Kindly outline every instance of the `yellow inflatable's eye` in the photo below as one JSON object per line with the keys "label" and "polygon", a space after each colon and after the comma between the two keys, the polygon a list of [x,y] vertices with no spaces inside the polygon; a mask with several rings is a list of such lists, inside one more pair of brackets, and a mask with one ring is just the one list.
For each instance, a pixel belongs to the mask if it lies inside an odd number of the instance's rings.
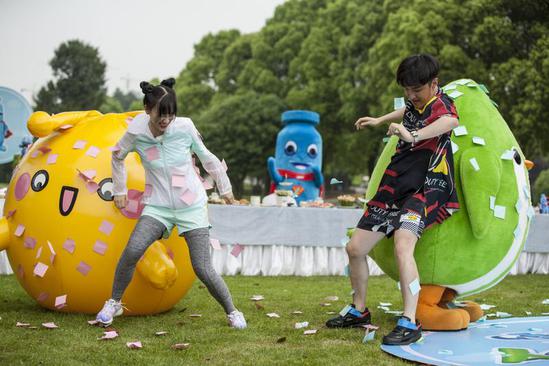
{"label": "yellow inflatable's eye", "polygon": [[113,201],[114,197],[113,196],[113,183],[111,178],[105,178],[99,183],[99,187],[97,191],[98,194],[100,198],[106,201]]}
{"label": "yellow inflatable's eye", "polygon": [[33,191],[38,192],[44,189],[47,185],[49,181],[49,175],[47,171],[45,170],[38,170],[34,175],[31,181],[31,187]]}

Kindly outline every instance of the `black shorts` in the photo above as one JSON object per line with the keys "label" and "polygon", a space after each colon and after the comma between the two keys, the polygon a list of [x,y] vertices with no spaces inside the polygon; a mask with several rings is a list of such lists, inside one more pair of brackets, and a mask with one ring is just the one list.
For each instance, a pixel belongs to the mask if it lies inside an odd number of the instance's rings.
{"label": "black shorts", "polygon": [[419,239],[421,236],[425,227],[426,214],[425,205],[418,200],[411,200],[401,208],[384,209],[374,206],[369,206],[357,224],[357,228],[369,231],[384,233],[387,237],[391,237],[397,229],[404,229],[410,231]]}

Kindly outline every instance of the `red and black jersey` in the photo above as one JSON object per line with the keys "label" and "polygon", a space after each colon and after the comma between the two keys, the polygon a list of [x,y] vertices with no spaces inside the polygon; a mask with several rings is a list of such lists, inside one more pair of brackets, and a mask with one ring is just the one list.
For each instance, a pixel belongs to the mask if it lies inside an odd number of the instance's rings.
{"label": "red and black jersey", "polygon": [[[421,216],[425,229],[435,223],[440,223],[459,207],[454,178],[453,154],[451,146],[451,131],[439,136],[420,141],[417,146],[399,139],[396,151],[382,178],[377,193],[368,203],[364,216],[361,220],[359,227],[367,229],[383,227],[383,231],[387,234],[401,226],[401,216],[410,213],[415,213]],[[458,117],[453,101],[439,89],[435,97],[420,111],[415,108],[411,102],[407,100],[403,121],[405,128],[410,131],[421,129],[436,121],[443,116]]]}

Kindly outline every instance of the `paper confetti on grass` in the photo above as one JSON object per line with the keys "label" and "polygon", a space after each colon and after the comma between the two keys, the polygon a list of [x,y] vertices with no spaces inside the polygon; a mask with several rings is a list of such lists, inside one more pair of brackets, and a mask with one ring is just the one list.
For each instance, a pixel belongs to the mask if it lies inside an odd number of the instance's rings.
{"label": "paper confetti on grass", "polygon": [[177,343],[171,346],[171,348],[175,350],[184,350],[189,348],[190,347],[190,343]]}

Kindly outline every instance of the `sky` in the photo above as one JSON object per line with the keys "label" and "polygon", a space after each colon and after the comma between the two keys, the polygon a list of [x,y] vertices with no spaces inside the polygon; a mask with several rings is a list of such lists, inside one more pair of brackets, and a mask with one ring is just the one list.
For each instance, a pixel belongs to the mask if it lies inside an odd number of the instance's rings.
{"label": "sky", "polygon": [[123,90],[138,90],[139,81],[155,78],[176,77],[193,55],[193,46],[207,34],[229,29],[237,29],[244,33],[256,32],[262,28],[283,0],[87,0],[0,0],[0,85],[20,92],[31,102],[32,96],[53,77],[49,61],[53,58],[55,49],[62,43],[71,39],[78,39],[98,48],[101,57],[107,64],[106,78],[110,94],[117,86]]}

